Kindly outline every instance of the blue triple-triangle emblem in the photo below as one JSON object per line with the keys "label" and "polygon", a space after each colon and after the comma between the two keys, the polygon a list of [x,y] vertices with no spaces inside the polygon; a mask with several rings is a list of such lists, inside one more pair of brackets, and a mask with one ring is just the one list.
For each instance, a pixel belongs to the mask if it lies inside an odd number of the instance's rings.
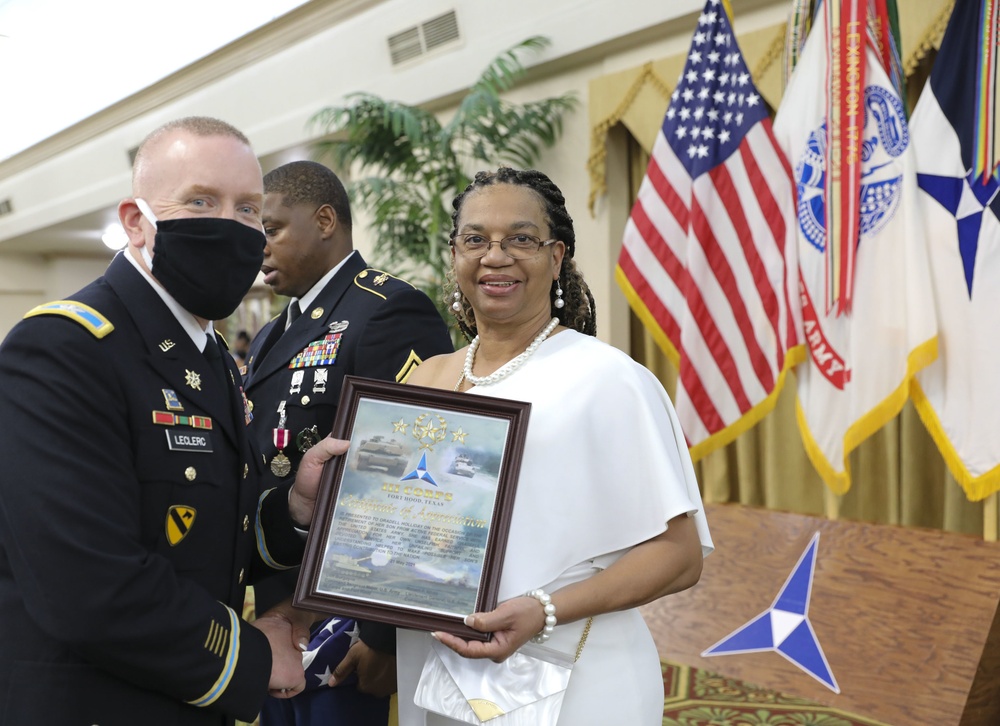
{"label": "blue triple-triangle emblem", "polygon": [[402,481],[417,479],[424,481],[436,487],[438,486],[436,482],[427,470],[426,461],[426,452],[422,454],[422,455],[417,468],[399,479]]}
{"label": "blue triple-triangle emblem", "polygon": [[807,615],[815,568],[816,553],[820,534],[816,532],[773,603],[768,609],[702,653],[702,657],[758,652],[775,651],[836,693],[841,693]]}

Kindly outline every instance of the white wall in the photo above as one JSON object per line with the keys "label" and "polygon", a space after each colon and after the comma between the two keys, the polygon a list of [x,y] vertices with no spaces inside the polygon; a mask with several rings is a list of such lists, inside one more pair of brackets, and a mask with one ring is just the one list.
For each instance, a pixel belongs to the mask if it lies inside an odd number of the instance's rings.
{"label": "white wall", "polygon": [[[585,166],[590,144],[586,90],[592,78],[686,50],[702,3],[698,0],[631,0],[625,4],[612,0],[508,0],[501,6],[481,0],[386,0],[341,23],[265,58],[248,57],[243,67],[176,100],[130,118],[125,113],[122,122],[26,169],[3,175],[10,164],[0,164],[0,199],[13,197],[15,213],[0,218],[0,268],[6,267],[3,241],[64,221],[110,209],[131,191],[128,153],[153,127],[172,119],[191,114],[219,116],[245,131],[262,157],[313,141],[319,130],[309,127],[309,118],[323,106],[342,102],[347,94],[361,90],[413,104],[436,103],[466,89],[494,55],[531,35],[548,35],[553,45],[534,61],[539,66],[531,81],[510,94],[521,101],[574,91],[582,105],[566,122],[562,141],[538,164],[562,188],[577,226],[578,259],[597,299],[601,337],[622,346],[627,345],[626,308],[612,276],[624,217],[619,189],[613,189],[592,218],[586,207],[590,183]],[[66,261],[42,259],[22,263],[46,281],[21,292],[0,273],[0,328],[27,299],[58,297],[80,287],[101,271],[107,260]],[[455,8],[463,41],[393,69],[385,41],[389,35]],[[783,19],[786,4],[768,0],[735,0],[737,29],[751,29]],[[369,249],[363,230],[358,231],[362,251]]]}

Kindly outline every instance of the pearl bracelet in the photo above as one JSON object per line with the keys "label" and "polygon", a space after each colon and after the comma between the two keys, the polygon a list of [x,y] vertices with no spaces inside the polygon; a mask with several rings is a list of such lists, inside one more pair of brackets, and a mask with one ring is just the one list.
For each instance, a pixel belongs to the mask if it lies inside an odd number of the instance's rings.
{"label": "pearl bracelet", "polygon": [[551,601],[551,597],[541,589],[536,589],[527,593],[526,596],[535,598],[542,604],[545,615],[545,623],[541,631],[531,638],[531,642],[540,644],[546,642],[551,636],[557,623],[555,606]]}

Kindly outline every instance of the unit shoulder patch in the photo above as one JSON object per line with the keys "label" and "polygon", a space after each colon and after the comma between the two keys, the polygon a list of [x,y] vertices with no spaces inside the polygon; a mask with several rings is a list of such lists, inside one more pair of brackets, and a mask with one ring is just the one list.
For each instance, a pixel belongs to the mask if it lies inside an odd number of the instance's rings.
{"label": "unit shoulder patch", "polygon": [[59,315],[70,319],[81,325],[97,338],[101,339],[113,331],[114,327],[106,317],[92,307],[76,301],[68,300],[60,300],[42,304],[29,311],[24,315],[24,319],[41,315]]}

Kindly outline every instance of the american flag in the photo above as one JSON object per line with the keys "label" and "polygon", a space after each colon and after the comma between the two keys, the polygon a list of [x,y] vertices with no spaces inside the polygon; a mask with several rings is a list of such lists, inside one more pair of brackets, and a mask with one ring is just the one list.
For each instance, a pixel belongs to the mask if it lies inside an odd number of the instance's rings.
{"label": "american flag", "polygon": [[795,188],[790,167],[774,138],[767,106],[755,87],[721,0],[709,0],[698,20],[683,73],[675,88],[625,232],[616,276],[634,310],[680,371],[675,405],[694,459],[722,446],[753,425],[772,408],[788,368],[802,359],[800,314],[796,303]]}

